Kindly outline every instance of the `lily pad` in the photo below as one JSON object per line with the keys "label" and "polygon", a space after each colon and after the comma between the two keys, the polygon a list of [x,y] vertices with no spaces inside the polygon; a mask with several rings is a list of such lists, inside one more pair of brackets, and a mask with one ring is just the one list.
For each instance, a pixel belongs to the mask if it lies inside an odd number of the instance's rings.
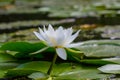
{"label": "lily pad", "polygon": [[93,40],[89,41],[86,41],[82,43],[83,44],[76,48],[78,49],[82,51],[83,51],[84,54],[88,57],[104,57],[119,56],[120,54],[120,40]]}
{"label": "lily pad", "polygon": [[0,63],[0,70],[5,70],[12,69],[18,66],[20,64],[16,63]]}
{"label": "lily pad", "polygon": [[3,44],[0,49],[3,50],[7,50],[21,52],[25,52],[26,53],[33,52],[40,49],[41,48],[45,47],[45,45],[44,44],[40,42],[41,43],[34,43],[36,44],[32,43],[34,44],[27,42],[8,42],[4,44]]}
{"label": "lily pad", "polygon": [[27,57],[30,55],[28,54],[39,50],[45,47],[46,47],[43,43],[39,42],[41,43],[36,43],[22,42],[8,42],[4,44],[3,44],[0,49],[1,50],[6,50],[19,52],[14,55],[19,58],[21,57],[24,58],[22,57]]}
{"label": "lily pad", "polygon": [[35,80],[46,80],[48,77],[48,75],[40,72],[37,72],[30,74],[28,77]]}
{"label": "lily pad", "polygon": [[100,74],[98,70],[92,69],[88,69],[84,70],[85,69],[77,71],[63,73],[59,75],[59,76],[54,79],[57,80],[81,80],[92,79],[96,79],[105,78],[111,75],[105,74]]}
{"label": "lily pad", "polygon": [[12,70],[8,70],[5,75],[7,77],[11,77],[22,76],[26,76],[31,74],[37,71],[31,70],[18,70],[10,69]]}
{"label": "lily pad", "polygon": [[12,55],[5,53],[0,53],[0,62],[5,62],[16,61],[16,60]]}
{"label": "lily pad", "polygon": [[7,71],[1,70],[0,71],[0,78],[3,78],[5,76],[6,72]]}
{"label": "lily pad", "polygon": [[[23,64],[17,67],[16,69],[23,69],[23,70],[36,70],[36,71],[41,71],[41,72],[46,73],[49,68],[49,67],[51,63],[50,62],[45,62],[45,61],[33,61],[33,62],[28,62],[28,63]],[[74,64],[74,63],[59,63],[59,64],[54,65],[53,73],[55,75],[55,74],[57,75],[57,74],[59,74],[65,71],[68,71],[68,70],[70,71],[75,69],[76,70],[76,69],[81,69],[81,66],[79,64]],[[73,65],[74,65],[74,66]],[[73,68],[74,67],[74,68]]]}
{"label": "lily pad", "polygon": [[[96,67],[86,67],[76,63],[56,63],[54,66],[52,74],[52,77],[56,80],[60,80],[64,79],[62,80],[66,79],[73,80],[84,79],[91,78],[89,79],[104,78],[110,76],[106,74],[100,74],[99,75],[100,71],[98,71]],[[40,61],[35,61],[27,63],[21,65],[14,69],[17,70],[30,70],[39,71],[43,73],[46,73],[50,65],[50,62]],[[36,73],[39,75],[38,73],[40,72]],[[34,75],[33,77],[35,77]]]}
{"label": "lily pad", "polygon": [[118,57],[114,58],[105,58],[101,60],[106,61],[107,61],[115,63],[120,64],[120,58],[116,58]]}
{"label": "lily pad", "polygon": [[84,59],[79,61],[82,63],[90,64],[97,65],[103,65],[113,63],[115,62],[106,61],[108,60],[98,59]]}

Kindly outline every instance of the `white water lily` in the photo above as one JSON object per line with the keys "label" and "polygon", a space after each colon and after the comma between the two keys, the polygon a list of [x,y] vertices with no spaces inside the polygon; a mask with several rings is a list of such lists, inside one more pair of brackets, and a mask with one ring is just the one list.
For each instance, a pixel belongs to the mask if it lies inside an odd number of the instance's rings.
{"label": "white water lily", "polygon": [[52,25],[49,24],[48,29],[46,29],[45,25],[42,31],[41,27],[40,29],[39,27],[39,32],[36,32],[35,30],[34,34],[42,41],[46,43],[46,45],[51,46],[49,47],[54,47],[56,50],[58,56],[64,60],[68,59],[67,58],[67,55],[65,49],[66,48],[72,48],[80,45],[82,43],[72,43],[78,35],[80,31],[79,29],[75,34],[73,34],[73,30],[72,27],[67,29],[63,29],[63,28],[61,25],[58,29],[54,30],[53,26],[52,28]]}

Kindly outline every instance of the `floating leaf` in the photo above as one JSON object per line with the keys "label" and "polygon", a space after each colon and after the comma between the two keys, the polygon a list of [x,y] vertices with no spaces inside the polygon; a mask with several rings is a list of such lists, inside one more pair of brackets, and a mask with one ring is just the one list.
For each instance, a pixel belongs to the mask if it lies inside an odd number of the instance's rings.
{"label": "floating leaf", "polygon": [[[18,69],[28,70],[32,70],[39,71],[45,73],[47,72],[51,63],[50,62],[40,61],[32,61],[34,62],[29,62],[21,65],[16,68],[16,69],[20,70]],[[70,63],[59,63],[54,65],[53,73],[51,74],[57,75],[63,72],[68,71],[78,70],[82,68],[80,64]]]}
{"label": "floating leaf", "polygon": [[110,75],[104,74],[100,74],[98,70],[94,69],[88,69],[84,70],[86,69],[82,69],[78,71],[67,72],[60,74],[57,78],[56,76],[55,80],[80,80],[93,79],[105,78],[109,76]]}
{"label": "floating leaf", "polygon": [[3,78],[5,76],[6,72],[7,71],[1,70],[0,71],[0,78]]}
{"label": "floating leaf", "polygon": [[36,72],[31,74],[28,76],[28,77],[35,80],[46,80],[47,77],[48,79],[48,75],[40,72]]}
{"label": "floating leaf", "polygon": [[82,42],[84,43],[80,46],[76,48],[84,52],[87,57],[104,57],[119,56],[120,54],[120,40],[91,40],[93,41],[88,41]]}
{"label": "floating leaf", "polygon": [[8,42],[4,44],[3,44],[0,49],[3,50],[8,50],[12,51],[23,52],[28,53],[36,51],[46,46],[41,42],[40,43],[36,43],[22,42]]}
{"label": "floating leaf", "polygon": [[[74,63],[58,63],[56,64],[55,64],[53,69],[52,76],[55,76],[52,78],[55,78],[55,80],[67,79],[72,80],[70,79],[76,80],[81,79],[85,79],[89,78],[93,79],[106,77],[109,75],[100,74],[99,75],[100,71],[98,71],[96,67],[89,67],[81,66],[80,64]],[[29,62],[21,65],[14,69],[17,70],[29,70],[40,71],[40,73],[43,72],[41,73],[46,73],[50,65],[50,62],[40,61],[32,61],[34,62]],[[38,75],[40,74],[36,73],[38,74]],[[35,77],[34,75],[33,77]],[[36,76],[38,77],[37,75]]]}
{"label": "floating leaf", "polygon": [[13,69],[7,71],[5,76],[7,77],[11,77],[22,76],[26,76],[32,74],[32,73],[37,71],[32,70],[13,70],[15,69],[11,70]]}
{"label": "floating leaf", "polygon": [[[51,63],[50,62],[40,61],[32,61],[34,62],[29,62],[21,65],[16,68],[17,69],[29,70],[33,70],[40,71],[44,73],[46,73],[49,68],[49,67]],[[74,69],[79,69],[82,67],[78,65],[80,64],[68,63],[58,63],[60,64],[55,64],[54,67],[53,72],[54,76],[56,73],[56,75],[61,73],[65,71],[69,71],[70,69],[70,71]]]}
{"label": "floating leaf", "polygon": [[0,62],[5,62],[16,61],[16,60],[12,55],[5,53],[0,53]]}
{"label": "floating leaf", "polygon": [[3,44],[0,49],[0,50],[4,50],[15,51],[20,52],[15,55],[18,57],[23,57],[21,58],[29,56],[28,54],[39,50],[45,47],[46,47],[42,42],[38,43],[34,43],[24,42],[10,42]]}
{"label": "floating leaf", "polygon": [[102,59],[103,61],[107,61],[120,64],[120,58],[116,58],[118,57],[114,58],[106,58]]}
{"label": "floating leaf", "polygon": [[16,63],[0,63],[0,70],[5,70],[12,69],[18,66],[20,64]]}
{"label": "floating leaf", "polygon": [[21,69],[24,70],[32,70],[36,71],[47,72],[48,67],[49,69],[50,62],[40,61],[31,61],[33,62],[29,62],[21,65],[16,68],[17,70]]}
{"label": "floating leaf", "polygon": [[99,65],[103,65],[112,63],[114,62],[111,62],[99,59],[84,59],[79,61],[82,63],[90,64]]}

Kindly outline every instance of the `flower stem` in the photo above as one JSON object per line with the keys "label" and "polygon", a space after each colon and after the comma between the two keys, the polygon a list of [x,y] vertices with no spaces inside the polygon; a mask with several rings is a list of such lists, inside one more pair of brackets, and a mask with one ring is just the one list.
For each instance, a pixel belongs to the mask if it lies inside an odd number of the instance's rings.
{"label": "flower stem", "polygon": [[51,75],[52,70],[54,65],[57,58],[57,54],[55,53],[53,60],[48,70],[47,74],[50,75]]}

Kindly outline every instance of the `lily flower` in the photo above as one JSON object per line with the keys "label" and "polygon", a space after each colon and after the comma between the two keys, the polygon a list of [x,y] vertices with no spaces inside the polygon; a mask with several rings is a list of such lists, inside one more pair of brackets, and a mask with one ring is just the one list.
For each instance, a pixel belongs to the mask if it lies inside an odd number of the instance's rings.
{"label": "lily flower", "polygon": [[80,31],[79,29],[77,32],[73,34],[73,31],[72,27],[67,29],[63,29],[63,28],[61,25],[59,28],[55,30],[52,26],[52,24],[51,26],[49,23],[48,28],[47,30],[45,26],[44,25],[43,31],[40,27],[39,30],[39,32],[34,31],[34,34],[42,41],[48,46],[50,47],[54,47],[56,50],[57,55],[62,59],[65,60],[67,59],[67,54],[65,48],[73,48],[80,45],[82,43],[72,43],[78,35]]}

